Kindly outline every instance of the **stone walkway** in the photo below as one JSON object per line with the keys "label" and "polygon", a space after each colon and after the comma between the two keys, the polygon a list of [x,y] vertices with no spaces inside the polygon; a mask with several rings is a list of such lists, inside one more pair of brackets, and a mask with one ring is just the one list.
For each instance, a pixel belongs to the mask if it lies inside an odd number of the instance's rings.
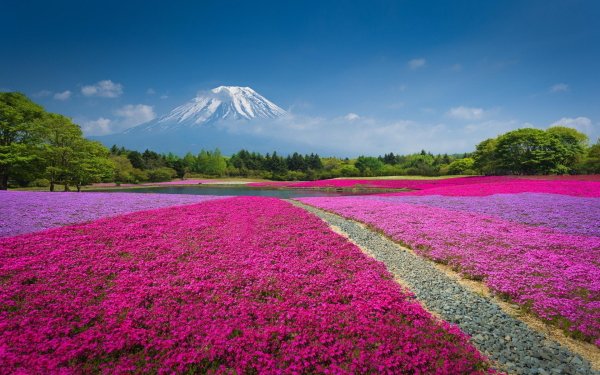
{"label": "stone walkway", "polygon": [[471,336],[473,344],[496,364],[498,370],[516,374],[600,374],[600,371],[594,371],[589,362],[556,342],[529,328],[525,323],[508,315],[492,300],[470,290],[460,284],[435,267],[432,262],[416,255],[385,237],[369,229],[361,224],[296,201],[288,201],[316,215],[334,227],[374,258],[385,263],[388,269],[392,273],[415,294],[417,299],[430,311],[448,322],[456,324],[465,332]]}

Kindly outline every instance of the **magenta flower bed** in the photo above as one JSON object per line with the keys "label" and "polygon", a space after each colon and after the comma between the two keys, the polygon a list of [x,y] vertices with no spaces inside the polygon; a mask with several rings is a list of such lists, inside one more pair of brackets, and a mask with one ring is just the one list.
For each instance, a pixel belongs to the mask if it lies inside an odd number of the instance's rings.
{"label": "magenta flower bed", "polygon": [[274,182],[248,184],[252,186],[272,186],[302,188],[343,188],[362,187],[396,189],[411,189],[411,192],[389,193],[385,195],[433,195],[456,196],[483,196],[495,194],[510,194],[526,192],[560,194],[587,197],[600,197],[600,182],[590,179],[583,181],[557,178],[550,180],[518,178],[502,176],[494,177],[467,177],[430,180],[371,180],[349,179],[338,179],[302,182]]}
{"label": "magenta flower bed", "polygon": [[334,198],[303,198],[298,200],[368,224],[379,229],[394,239],[406,244],[420,254],[456,267],[465,274],[482,279],[493,290],[528,308],[545,320],[553,322],[575,335],[590,340],[600,347],[600,237],[571,235],[544,228],[537,228],[484,215],[447,209],[372,199],[338,197]]}
{"label": "magenta flower bed", "polygon": [[455,196],[485,196],[497,194],[539,193],[554,194],[558,194],[582,197],[600,197],[600,182],[592,181],[556,180],[539,180],[515,179],[501,182],[485,183],[480,183],[464,185],[452,185],[436,187],[421,190],[417,190],[404,193],[392,193],[383,195],[394,195],[398,194],[411,195],[432,195]]}
{"label": "magenta flower bed", "polygon": [[477,373],[486,371],[487,363],[458,328],[435,320],[414,300],[414,296],[394,282],[384,265],[363,254],[358,248],[330,230],[320,219],[283,201],[270,198],[242,197],[142,212],[0,240],[0,367],[3,372],[62,373],[100,372],[297,373]]}
{"label": "magenta flower bed", "polygon": [[72,224],[90,221],[109,216],[176,205],[183,205],[196,203],[208,200],[224,198],[217,196],[183,195],[165,194],[127,193],[64,193],[8,191],[0,191],[0,236],[12,236]]}
{"label": "magenta flower bed", "polygon": [[499,194],[477,197],[452,197],[435,195],[415,196],[365,197],[368,199],[380,199],[394,202],[416,204],[470,212],[493,216],[503,219],[527,224],[535,226],[541,226],[551,228],[562,232],[595,236],[600,236],[600,198],[575,197],[564,195],[532,193],[523,193],[521,194]]}

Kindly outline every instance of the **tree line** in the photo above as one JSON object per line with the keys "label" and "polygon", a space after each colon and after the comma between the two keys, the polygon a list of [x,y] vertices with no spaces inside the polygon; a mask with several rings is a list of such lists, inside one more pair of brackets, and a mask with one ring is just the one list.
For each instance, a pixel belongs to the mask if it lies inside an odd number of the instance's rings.
{"label": "tree line", "polygon": [[450,174],[475,174],[472,160],[463,158],[468,154],[451,155],[445,154],[434,155],[425,151],[408,155],[396,155],[392,153],[377,157],[361,156],[355,159],[330,157],[323,157],[313,153],[303,155],[295,152],[286,156],[280,155],[276,152],[263,154],[246,150],[241,150],[228,157],[223,155],[219,150],[201,150],[198,154],[188,153],[181,157],[172,153],[160,154],[150,150],[140,152],[116,146],[111,147],[111,158],[116,165],[115,178],[117,182],[137,183],[147,181],[164,181],[172,178],[197,177],[233,177],[256,178],[285,181],[311,180],[342,177],[412,175],[436,176]]}
{"label": "tree line", "polygon": [[363,156],[353,159],[294,153],[285,156],[274,152],[265,154],[243,150],[226,157],[218,150],[201,150],[196,154],[189,152],[182,157],[173,153],[161,154],[148,149],[143,152],[115,146],[108,149],[99,143],[85,139],[79,126],[60,114],[49,113],[20,93],[0,93],[0,189],[25,186],[48,187],[52,192],[59,183],[66,190],[97,182],[134,183],[168,181],[174,178],[209,177],[241,177],[277,180],[310,180],[343,177],[420,175],[427,176],[484,174],[489,175],[522,174],[559,174],[600,173],[600,140],[590,147],[587,135],[571,128],[556,126],[545,130],[529,128],[514,130],[479,143],[474,152],[461,154],[433,154],[426,151],[405,155],[390,153],[378,156]]}

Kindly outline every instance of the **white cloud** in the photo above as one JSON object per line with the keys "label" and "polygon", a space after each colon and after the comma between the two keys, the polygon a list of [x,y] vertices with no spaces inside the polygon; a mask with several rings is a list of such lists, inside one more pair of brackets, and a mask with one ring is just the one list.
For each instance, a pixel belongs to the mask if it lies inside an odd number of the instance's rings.
{"label": "white cloud", "polygon": [[362,116],[352,121],[348,121],[345,116],[334,118],[320,118],[297,116],[293,115],[287,118],[253,124],[235,122],[220,124],[223,130],[231,134],[252,137],[261,137],[262,141],[272,144],[285,145],[304,152],[317,152],[323,155],[348,156],[367,155],[380,155],[386,152],[403,153],[417,152],[424,149],[442,153],[465,152],[474,150],[475,145],[483,140],[520,127],[521,123],[515,120],[477,122],[464,126],[441,123],[429,123],[403,119],[395,121],[382,121]]}
{"label": "white cloud", "polygon": [[64,101],[68,100],[71,96],[71,94],[72,94],[70,90],[67,90],[63,92],[58,92],[54,94],[53,98],[56,100]]}
{"label": "white cloud", "polygon": [[357,120],[361,117],[358,114],[354,113],[348,113],[348,114],[344,116],[344,119],[351,121]]}
{"label": "white cloud", "polygon": [[115,133],[119,133],[134,126],[153,120],[156,116],[152,106],[141,104],[133,105],[129,104],[122,107],[113,112],[117,119],[110,119],[102,117],[95,120],[82,120],[78,122],[82,124],[82,130],[86,136],[94,136],[111,134]]}
{"label": "white cloud", "polygon": [[115,115],[121,118],[120,119],[119,124],[124,128],[135,126],[146,122],[154,119],[156,116],[152,106],[147,105],[143,104],[139,104],[135,105],[130,104],[126,105],[115,111]]}
{"label": "white cloud", "polygon": [[156,92],[153,88],[149,88],[146,90],[146,94],[148,95],[152,95],[156,94]]}
{"label": "white cloud", "polygon": [[578,130],[591,136],[595,135],[595,130],[592,122],[590,118],[584,117],[580,117],[572,118],[564,117],[559,120],[551,124],[550,126],[562,126],[574,128]]}
{"label": "white cloud", "polygon": [[445,114],[452,118],[462,120],[479,120],[484,117],[485,111],[481,108],[468,107],[462,106],[457,107],[453,107]]}
{"label": "white cloud", "polygon": [[123,87],[121,84],[113,82],[110,80],[103,80],[91,85],[82,86],[81,91],[84,96],[90,97],[94,96],[98,97],[113,98],[119,97],[123,92]]}
{"label": "white cloud", "polygon": [[167,99],[168,97],[168,95],[162,95],[161,94],[160,99]]}
{"label": "white cloud", "polygon": [[408,65],[410,69],[415,70],[424,66],[425,66],[426,62],[427,61],[423,58],[418,58],[408,61]]}
{"label": "white cloud", "polygon": [[96,136],[109,134],[114,132],[113,131],[111,126],[112,120],[106,118],[100,117],[99,119],[87,121],[83,121],[81,126],[83,131],[85,135],[92,136]]}
{"label": "white cloud", "polygon": [[569,91],[569,85],[568,85],[564,83],[558,83],[554,85],[549,89],[550,94],[551,93],[565,92]]}

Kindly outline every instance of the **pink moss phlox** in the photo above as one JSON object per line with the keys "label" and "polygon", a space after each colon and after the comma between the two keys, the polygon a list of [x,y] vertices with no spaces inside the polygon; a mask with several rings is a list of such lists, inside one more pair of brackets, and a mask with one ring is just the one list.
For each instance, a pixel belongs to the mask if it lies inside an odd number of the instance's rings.
{"label": "pink moss phlox", "polygon": [[130,214],[0,240],[0,373],[122,373],[126,372],[157,373],[434,373],[438,374],[481,373],[485,361],[457,328],[436,320],[417,303],[411,293],[401,288],[382,264],[366,256],[357,247],[330,230],[320,219],[283,201],[271,198],[241,197]]}
{"label": "pink moss phlox", "polygon": [[534,193],[548,193],[587,197],[600,197],[600,181],[590,179],[582,181],[571,179],[563,179],[555,178],[551,180],[520,178],[505,176],[490,176],[488,177],[466,177],[430,180],[404,180],[400,179],[384,180],[337,179],[301,182],[270,182],[249,184],[253,186],[275,186],[299,188],[344,188],[363,187],[393,189],[411,189],[411,192],[389,193],[385,195],[433,195],[456,196],[483,196],[495,194],[508,194],[529,192]]}

